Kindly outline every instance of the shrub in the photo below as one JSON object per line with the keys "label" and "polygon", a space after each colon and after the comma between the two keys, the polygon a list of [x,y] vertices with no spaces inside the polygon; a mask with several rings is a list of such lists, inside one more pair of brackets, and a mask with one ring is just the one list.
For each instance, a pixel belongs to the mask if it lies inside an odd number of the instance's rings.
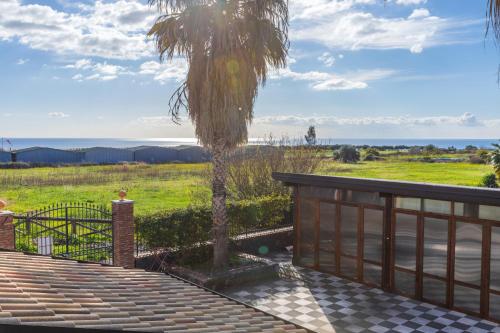
{"label": "shrub", "polygon": [[471,155],[470,157],[469,155],[469,162],[472,164],[486,164],[485,160],[483,159],[479,156],[475,155]]}
{"label": "shrub", "polygon": [[27,169],[32,167],[30,163],[22,162],[6,162],[4,163],[0,163],[0,169]]}
{"label": "shrub", "polygon": [[495,174],[493,173],[489,174],[488,174],[483,177],[479,185],[479,186],[483,187],[492,188],[498,188],[497,178]]}
{"label": "shrub", "polygon": [[229,160],[228,171],[228,194],[231,199],[236,201],[243,200],[248,200],[264,196],[280,196],[289,194],[289,189],[280,182],[273,179],[272,172],[305,173],[313,173],[318,167],[321,161],[320,149],[314,146],[299,145],[292,145],[285,138],[277,142],[271,138],[266,141],[266,145],[246,147],[232,156]]}
{"label": "shrub", "polygon": [[[136,232],[142,241],[144,246],[151,249],[158,248],[169,248],[178,249],[187,254],[196,247],[211,240],[212,220],[211,208],[207,206],[194,206],[183,209],[172,210],[145,216],[136,217]],[[228,204],[229,231],[231,236],[254,230],[269,228],[278,225],[283,222],[286,212],[290,210],[290,196],[271,196],[257,199],[240,201]]]}
{"label": "shrub", "polygon": [[489,151],[485,149],[479,149],[481,150],[477,150],[476,153],[477,156],[482,159],[485,164],[489,163],[490,159],[490,151]]}
{"label": "shrub", "polygon": [[334,152],[334,159],[341,162],[346,163],[355,163],[359,161],[360,159],[360,155],[358,151],[354,146],[348,145],[344,145]]}
{"label": "shrub", "polygon": [[375,148],[371,147],[363,151],[363,160],[366,161],[374,161],[380,159],[380,152]]}

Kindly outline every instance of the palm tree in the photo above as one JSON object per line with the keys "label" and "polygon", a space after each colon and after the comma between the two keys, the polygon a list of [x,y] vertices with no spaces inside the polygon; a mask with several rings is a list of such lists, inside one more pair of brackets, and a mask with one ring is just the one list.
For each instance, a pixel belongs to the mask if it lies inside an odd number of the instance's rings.
{"label": "palm tree", "polygon": [[236,147],[248,141],[247,127],[252,121],[254,104],[260,84],[264,86],[269,69],[286,67],[288,48],[288,0],[149,0],[150,5],[156,5],[161,14],[148,34],[154,36],[161,61],[170,60],[177,56],[186,57],[189,67],[186,79],[170,99],[169,108],[174,121],[178,121],[181,109],[186,109],[195,127],[195,133],[201,144],[210,150],[212,157],[213,174],[212,179],[212,207],[214,242],[214,268],[219,269],[224,268],[228,261],[228,239],[226,201],[226,157]]}
{"label": "palm tree", "polygon": [[500,144],[493,144],[493,145],[496,149],[490,153],[490,159],[496,174],[500,179]]}

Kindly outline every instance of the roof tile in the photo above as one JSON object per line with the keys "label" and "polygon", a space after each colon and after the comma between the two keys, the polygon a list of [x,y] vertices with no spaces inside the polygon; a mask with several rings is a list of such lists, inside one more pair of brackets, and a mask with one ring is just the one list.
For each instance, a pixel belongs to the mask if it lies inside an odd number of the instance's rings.
{"label": "roof tile", "polygon": [[111,329],[156,332],[176,332],[199,333],[228,332],[305,332],[300,329],[275,318],[172,277],[159,273],[152,273],[137,269],[127,270],[122,268],[35,256],[12,252],[0,252],[0,324],[20,324]]}

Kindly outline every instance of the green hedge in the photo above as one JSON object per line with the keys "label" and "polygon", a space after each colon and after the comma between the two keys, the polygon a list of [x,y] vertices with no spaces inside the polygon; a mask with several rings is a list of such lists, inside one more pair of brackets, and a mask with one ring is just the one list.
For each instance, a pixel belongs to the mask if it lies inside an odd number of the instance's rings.
{"label": "green hedge", "polygon": [[[190,248],[200,243],[204,243],[211,240],[212,216],[210,207],[188,207],[190,208],[172,210],[145,216],[136,217],[136,232],[140,247],[150,248],[172,248],[183,249]],[[233,236],[247,232],[267,229],[286,224],[285,217],[290,215],[290,198],[286,196],[265,197],[228,204],[229,233]]]}

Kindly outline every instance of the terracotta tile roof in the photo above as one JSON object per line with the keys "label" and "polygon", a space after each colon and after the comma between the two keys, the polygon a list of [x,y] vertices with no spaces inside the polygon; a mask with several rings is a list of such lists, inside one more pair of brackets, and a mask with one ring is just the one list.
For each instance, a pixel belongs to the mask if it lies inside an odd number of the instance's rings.
{"label": "terracotta tile roof", "polygon": [[162,332],[187,332],[191,333],[212,332],[306,332],[293,325],[286,323],[266,314],[164,274],[99,265],[12,252],[0,252],[0,324],[16,324],[37,325]]}

